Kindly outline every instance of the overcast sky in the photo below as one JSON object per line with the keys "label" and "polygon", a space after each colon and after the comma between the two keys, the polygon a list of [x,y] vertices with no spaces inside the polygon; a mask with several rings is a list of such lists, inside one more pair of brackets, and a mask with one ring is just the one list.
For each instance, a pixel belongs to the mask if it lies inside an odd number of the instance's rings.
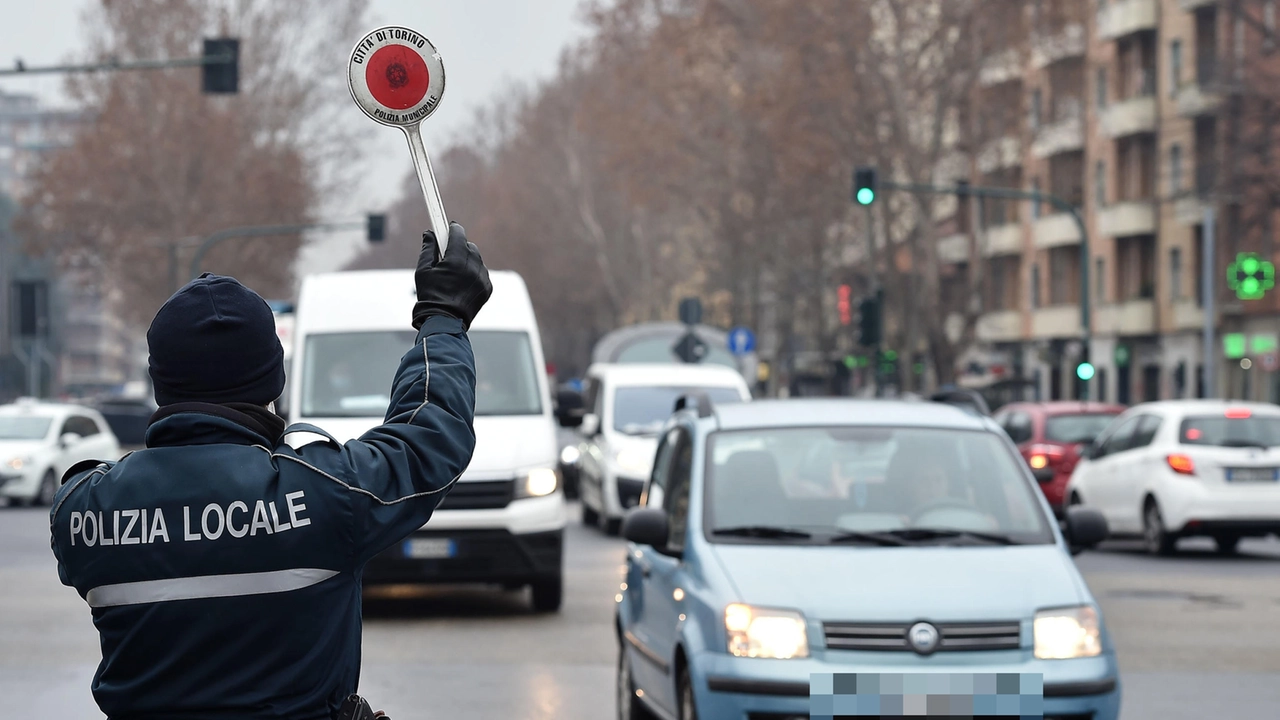
{"label": "overcast sky", "polygon": [[[511,82],[528,82],[552,76],[561,49],[584,33],[576,12],[580,0],[371,0],[370,27],[397,23],[420,31],[432,40],[445,60],[449,80],[444,104],[424,125],[424,138],[429,148],[438,149],[444,141],[465,131],[471,112]],[[80,12],[96,0],[0,0],[0,65],[9,66],[19,57],[29,66],[48,65],[65,59],[81,46]],[[327,220],[357,217],[370,209],[384,209],[392,203],[406,174],[411,170],[407,145],[400,130],[380,128],[378,141],[370,150],[380,159],[358,192],[340,205],[321,209],[318,214]],[[334,269],[352,255],[363,241],[363,235],[317,237],[301,258],[299,269],[304,272]],[[51,74],[26,78],[0,78],[0,91],[35,93],[53,106],[67,103],[60,78]]]}

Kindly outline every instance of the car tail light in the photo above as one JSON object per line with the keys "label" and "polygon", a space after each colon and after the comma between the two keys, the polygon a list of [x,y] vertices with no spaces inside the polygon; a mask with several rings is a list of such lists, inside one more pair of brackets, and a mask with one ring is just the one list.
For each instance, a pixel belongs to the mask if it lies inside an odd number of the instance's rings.
{"label": "car tail light", "polygon": [[1189,456],[1181,454],[1172,454],[1167,456],[1167,462],[1170,468],[1177,473],[1187,475],[1195,475],[1194,462]]}
{"label": "car tail light", "polygon": [[1051,445],[1037,444],[1028,448],[1026,452],[1026,456],[1028,464],[1032,469],[1042,469],[1046,467],[1058,465],[1064,458],[1065,454],[1062,448]]}

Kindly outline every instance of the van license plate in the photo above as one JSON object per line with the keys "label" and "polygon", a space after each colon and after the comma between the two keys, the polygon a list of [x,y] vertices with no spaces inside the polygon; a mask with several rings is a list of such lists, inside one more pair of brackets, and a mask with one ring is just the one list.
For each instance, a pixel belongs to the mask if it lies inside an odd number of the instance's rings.
{"label": "van license plate", "polygon": [[433,559],[450,558],[456,556],[456,544],[451,539],[427,538],[410,538],[404,542],[404,553],[406,558],[421,559]]}
{"label": "van license plate", "polygon": [[1231,482],[1273,482],[1277,480],[1277,468],[1232,468],[1227,470],[1227,480]]}

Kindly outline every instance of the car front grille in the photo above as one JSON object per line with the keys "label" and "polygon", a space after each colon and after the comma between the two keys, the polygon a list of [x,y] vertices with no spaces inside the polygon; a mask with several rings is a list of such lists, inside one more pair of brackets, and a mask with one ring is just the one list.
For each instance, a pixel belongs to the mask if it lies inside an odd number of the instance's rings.
{"label": "car front grille", "polygon": [[514,487],[514,480],[498,480],[494,481],[461,481],[454,484],[438,507],[439,510],[469,510],[505,508],[513,499]]}
{"label": "car front grille", "polygon": [[[831,649],[870,651],[912,651],[908,638],[908,630],[915,623],[824,623],[824,629],[827,647]],[[1020,647],[1020,623],[1016,621],[1003,622],[973,623],[935,623],[940,637],[937,652],[1016,649]]]}

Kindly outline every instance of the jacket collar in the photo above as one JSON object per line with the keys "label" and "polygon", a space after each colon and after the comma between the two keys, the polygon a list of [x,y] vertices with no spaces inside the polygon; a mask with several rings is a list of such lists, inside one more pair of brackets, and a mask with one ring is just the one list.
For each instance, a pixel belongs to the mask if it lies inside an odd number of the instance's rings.
{"label": "jacket collar", "polygon": [[279,443],[285,423],[265,408],[240,404],[230,405],[191,402],[163,406],[152,415],[145,439],[147,448],[215,444],[261,445],[271,447]]}

